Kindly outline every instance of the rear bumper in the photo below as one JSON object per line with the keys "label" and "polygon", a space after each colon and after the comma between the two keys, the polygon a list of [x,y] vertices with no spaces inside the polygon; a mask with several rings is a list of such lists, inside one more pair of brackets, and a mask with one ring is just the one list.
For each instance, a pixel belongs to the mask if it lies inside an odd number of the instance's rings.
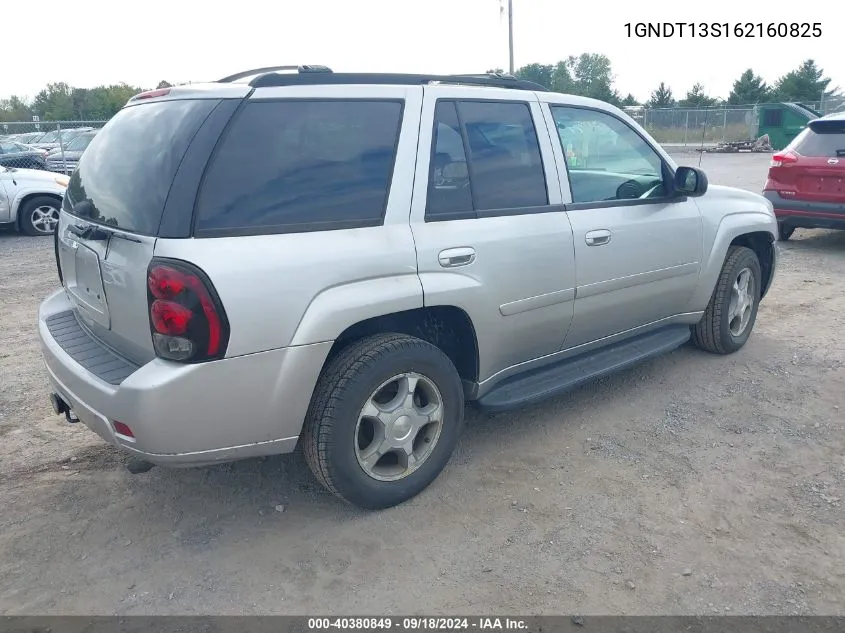
{"label": "rear bumper", "polygon": [[845,229],[845,204],[834,203],[812,202],[784,198],[774,191],[764,191],[763,195],[772,203],[778,222],[790,227],[803,228],[814,228]]}
{"label": "rear bumper", "polygon": [[[146,461],[173,466],[192,466],[230,461],[255,456],[290,452],[295,448],[313,389],[331,346],[330,342],[286,348],[193,365],[186,365],[155,359],[140,367],[117,384],[106,382],[74,359],[57,341],[47,326],[47,319],[70,309],[71,305],[63,289],[49,296],[39,307],[38,328],[43,356],[52,390],[67,404],[77,418],[107,442]],[[134,437],[118,434],[113,425],[117,421],[129,426]]]}

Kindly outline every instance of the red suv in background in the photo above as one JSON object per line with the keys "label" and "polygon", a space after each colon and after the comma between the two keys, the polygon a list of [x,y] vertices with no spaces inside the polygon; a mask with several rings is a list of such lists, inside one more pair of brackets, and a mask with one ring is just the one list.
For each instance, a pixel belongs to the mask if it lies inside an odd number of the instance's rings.
{"label": "red suv in background", "polygon": [[780,240],[788,240],[796,228],[812,228],[845,229],[845,111],[813,120],[784,150],[773,155],[763,193],[772,202],[778,221]]}

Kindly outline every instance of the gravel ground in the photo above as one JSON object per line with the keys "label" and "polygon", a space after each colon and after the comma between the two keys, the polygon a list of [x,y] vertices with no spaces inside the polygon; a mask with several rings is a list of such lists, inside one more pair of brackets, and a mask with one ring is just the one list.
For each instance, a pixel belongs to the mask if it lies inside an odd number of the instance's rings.
{"label": "gravel ground", "polygon": [[[800,231],[783,247],[780,269],[748,345],[734,356],[720,357],[685,348],[547,403],[515,413],[485,416],[470,412],[466,432],[446,472],[421,496],[393,510],[368,514],[345,505],[320,489],[297,454],[194,470],[155,469],[143,475],[128,475],[121,456],[80,425],[68,425],[51,414],[34,328],[37,303],[57,282],[50,239],[0,235],[0,614],[484,613],[677,614],[842,614],[845,594],[845,460],[843,343],[845,232]],[[765,176],[767,155],[709,156],[702,160],[712,182],[758,190]]]}

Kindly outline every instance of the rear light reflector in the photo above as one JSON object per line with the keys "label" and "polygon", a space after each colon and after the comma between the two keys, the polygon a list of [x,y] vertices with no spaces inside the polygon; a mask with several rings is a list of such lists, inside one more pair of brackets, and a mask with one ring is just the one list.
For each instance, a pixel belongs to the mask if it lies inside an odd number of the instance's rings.
{"label": "rear light reflector", "polygon": [[119,434],[127,437],[134,438],[134,434],[128,425],[124,423],[117,421],[113,421],[113,425],[115,432]]}
{"label": "rear light reflector", "polygon": [[156,353],[159,357],[180,362],[200,362],[220,358],[224,355],[229,335],[229,327],[223,307],[209,279],[199,268],[185,262],[166,259],[153,259],[148,270],[148,302],[151,333]]}
{"label": "rear light reflector", "polygon": [[770,167],[780,167],[785,165],[792,164],[798,162],[798,158],[793,153],[786,151],[774,153],[771,160]]}

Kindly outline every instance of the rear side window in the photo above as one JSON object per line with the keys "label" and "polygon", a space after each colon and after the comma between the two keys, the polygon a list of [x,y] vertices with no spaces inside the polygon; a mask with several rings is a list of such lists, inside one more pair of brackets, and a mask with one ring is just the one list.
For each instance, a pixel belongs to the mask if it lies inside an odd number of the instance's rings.
{"label": "rear side window", "polygon": [[796,137],[790,147],[802,156],[813,157],[830,157],[845,156],[845,120],[835,121],[814,121]]}
{"label": "rear side window", "polygon": [[206,173],[198,201],[196,234],[212,236],[234,233],[247,234],[336,229],[378,225],[383,221],[394,163],[402,115],[402,102],[396,101],[321,100],[285,100],[249,102],[231,124]]}
{"label": "rear side window", "polygon": [[525,103],[482,101],[439,101],[435,109],[434,148],[431,162],[426,216],[430,219],[455,219],[467,216],[468,211],[489,211],[544,206],[548,204],[546,182],[538,139],[529,106]]}
{"label": "rear side window", "polygon": [[194,135],[218,102],[214,100],[176,100],[148,103],[124,108],[115,115],[93,139],[82,155],[80,162],[69,183],[65,208],[79,217],[145,235],[156,235],[170,188],[180,163]]}

